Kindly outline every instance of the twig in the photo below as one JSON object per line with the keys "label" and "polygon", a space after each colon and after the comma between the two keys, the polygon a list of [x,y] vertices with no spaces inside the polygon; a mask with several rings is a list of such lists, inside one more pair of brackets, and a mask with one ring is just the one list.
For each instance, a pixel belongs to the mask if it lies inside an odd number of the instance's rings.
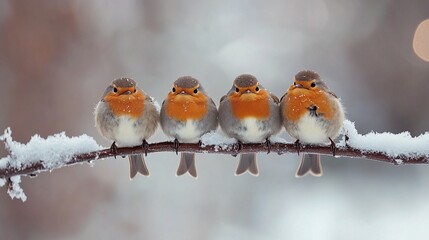
{"label": "twig", "polygon": [[[429,156],[423,155],[416,155],[412,156],[400,155],[396,157],[392,157],[380,152],[372,152],[347,146],[336,149],[336,157],[348,157],[359,158],[390,163],[395,165],[408,164],[429,164]],[[236,155],[240,153],[268,153],[268,147],[266,143],[256,144],[243,144],[239,152],[235,144],[227,148],[222,148],[218,146],[200,146],[200,144],[189,144],[181,143],[178,150],[180,152],[209,153]],[[42,162],[37,162],[21,169],[10,167],[4,169],[0,169],[0,178],[8,179],[13,176],[22,175],[28,175],[33,176],[38,173],[52,170],[52,168],[45,168]],[[108,149],[76,155],[68,162],[55,168],[60,168],[64,166],[73,165],[78,163],[89,162],[96,160],[112,157],[113,153]],[[330,146],[308,145],[300,145],[299,153],[315,153],[323,155],[332,155],[332,150]],[[148,144],[147,153],[164,152],[175,152],[174,142],[159,142]],[[297,149],[294,143],[284,144],[286,143],[272,143],[270,150],[271,154],[275,153],[279,154],[292,153],[297,153]],[[143,154],[145,150],[141,146],[129,148],[118,148],[117,155],[124,156],[134,154]]]}

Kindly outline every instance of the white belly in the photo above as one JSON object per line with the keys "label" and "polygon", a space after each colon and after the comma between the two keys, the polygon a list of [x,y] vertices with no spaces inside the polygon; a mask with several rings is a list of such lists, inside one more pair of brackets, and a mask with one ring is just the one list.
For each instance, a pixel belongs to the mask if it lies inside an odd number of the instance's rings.
{"label": "white belly", "polygon": [[318,122],[315,117],[312,117],[308,114],[300,120],[297,125],[298,139],[303,143],[310,143],[317,144],[324,143],[328,141],[328,137],[321,122]]}
{"label": "white belly", "polygon": [[261,130],[259,127],[258,120],[255,118],[247,118],[242,121],[243,128],[244,127],[246,127],[247,131],[240,132],[239,134],[243,142],[257,143],[265,141],[266,132]]}
{"label": "white belly", "polygon": [[178,140],[181,142],[193,143],[198,142],[203,132],[197,128],[197,125],[195,121],[189,120],[185,122],[187,123],[183,125],[176,130],[176,133],[179,138]]}
{"label": "white belly", "polygon": [[130,147],[134,146],[141,145],[143,140],[143,135],[139,134],[134,124],[136,120],[128,117],[122,116],[124,117],[120,117],[118,127],[115,132],[115,139],[117,146],[122,147]]}

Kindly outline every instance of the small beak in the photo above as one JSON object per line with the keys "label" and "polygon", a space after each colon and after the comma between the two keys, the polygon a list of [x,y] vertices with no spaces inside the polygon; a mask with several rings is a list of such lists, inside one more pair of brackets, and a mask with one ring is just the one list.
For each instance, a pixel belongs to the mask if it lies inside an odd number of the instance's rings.
{"label": "small beak", "polygon": [[303,88],[303,85],[301,84],[296,84],[295,83],[294,88]]}
{"label": "small beak", "polygon": [[179,94],[187,94],[186,91],[182,90]]}
{"label": "small beak", "polygon": [[248,89],[243,93],[251,93],[253,92],[249,89]]}
{"label": "small beak", "polygon": [[127,95],[132,94],[132,92],[128,90],[129,91],[126,91],[120,94],[121,95]]}

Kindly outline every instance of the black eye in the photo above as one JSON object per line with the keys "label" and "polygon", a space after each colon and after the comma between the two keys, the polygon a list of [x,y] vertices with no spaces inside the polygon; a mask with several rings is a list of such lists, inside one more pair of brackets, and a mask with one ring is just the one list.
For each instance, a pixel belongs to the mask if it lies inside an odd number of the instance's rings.
{"label": "black eye", "polygon": [[116,92],[114,93],[118,92],[118,89],[117,88],[113,88],[113,92]]}
{"label": "black eye", "polygon": [[196,88],[193,92],[196,94],[197,92],[198,94],[198,90]]}
{"label": "black eye", "polygon": [[259,91],[259,87],[257,87],[256,86],[255,91]]}
{"label": "black eye", "polygon": [[292,84],[296,85],[298,83],[295,82]]}
{"label": "black eye", "polygon": [[238,93],[239,92],[239,88],[236,88],[236,92]]}
{"label": "black eye", "polygon": [[312,84],[311,82],[311,87],[313,87],[313,89],[316,85],[316,83],[314,81]]}
{"label": "black eye", "polygon": [[172,91],[173,92],[177,91],[176,90],[173,86]]}
{"label": "black eye", "polygon": [[134,93],[138,90],[134,89]]}

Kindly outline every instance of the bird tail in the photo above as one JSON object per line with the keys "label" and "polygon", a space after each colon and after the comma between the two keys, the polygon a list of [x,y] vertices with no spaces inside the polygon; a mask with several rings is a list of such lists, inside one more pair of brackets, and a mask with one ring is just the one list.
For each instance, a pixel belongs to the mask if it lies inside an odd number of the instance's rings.
{"label": "bird tail", "polygon": [[197,178],[197,173],[195,163],[195,153],[190,153],[182,152],[181,154],[180,163],[176,173],[177,176],[180,176],[188,172],[192,177]]}
{"label": "bird tail", "polygon": [[138,172],[145,176],[149,176],[149,172],[144,160],[143,156],[140,154],[138,155],[129,155],[130,171],[130,179],[134,178]]}
{"label": "bird tail", "polygon": [[240,160],[237,168],[235,173],[237,176],[242,174],[246,172],[247,171],[253,175],[256,176],[260,175],[259,174],[258,168],[256,160],[256,153],[244,153],[240,155]]}
{"label": "bird tail", "polygon": [[323,174],[321,165],[320,156],[319,154],[303,154],[300,165],[296,173],[296,177],[302,177],[306,175],[308,173],[313,174],[311,175],[319,177]]}

